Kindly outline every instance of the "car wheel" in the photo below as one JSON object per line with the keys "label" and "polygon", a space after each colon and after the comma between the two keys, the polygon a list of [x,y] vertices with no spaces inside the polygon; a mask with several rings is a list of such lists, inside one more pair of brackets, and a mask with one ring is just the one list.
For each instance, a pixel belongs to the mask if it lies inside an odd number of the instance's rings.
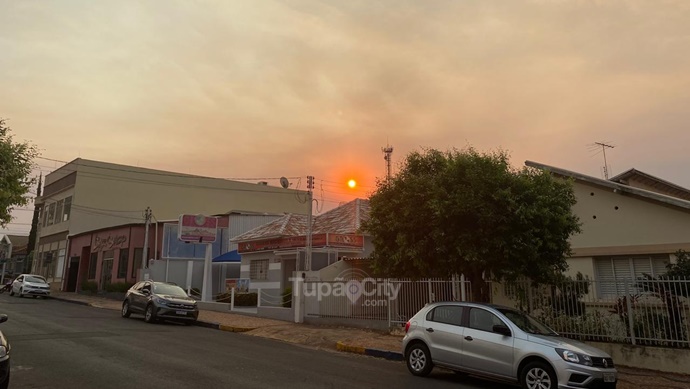
{"label": "car wheel", "polygon": [[145,322],[149,323],[153,323],[157,320],[156,319],[154,311],[154,307],[151,303],[146,307],[145,316]]}
{"label": "car wheel", "polygon": [[523,368],[521,375],[521,381],[523,389],[558,389],[558,380],[556,375],[552,368],[544,362],[536,361],[530,363]]}
{"label": "car wheel", "polygon": [[429,350],[423,343],[415,343],[408,347],[406,354],[406,363],[409,371],[416,376],[425,376],[429,374],[433,368],[433,364]]}
{"label": "car wheel", "polygon": [[126,301],[123,304],[121,314],[121,316],[124,318],[129,318],[131,314],[129,303],[130,302]]}
{"label": "car wheel", "polygon": [[22,298],[24,297],[23,291],[20,287],[19,293],[19,297]]}

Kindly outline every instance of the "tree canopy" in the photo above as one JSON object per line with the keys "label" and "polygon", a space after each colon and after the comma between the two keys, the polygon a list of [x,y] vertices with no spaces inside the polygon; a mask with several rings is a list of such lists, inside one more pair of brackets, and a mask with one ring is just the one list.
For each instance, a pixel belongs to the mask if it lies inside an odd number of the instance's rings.
{"label": "tree canopy", "polygon": [[27,205],[30,199],[25,196],[28,193],[35,180],[31,175],[33,164],[33,160],[38,154],[36,147],[27,142],[15,142],[11,133],[11,129],[6,123],[5,119],[0,118],[0,226],[5,227],[12,219],[11,212],[14,207],[23,206]]}
{"label": "tree canopy", "polygon": [[511,167],[507,153],[503,151],[481,153],[473,148],[448,151],[429,150],[409,153],[396,176],[378,182],[377,188],[370,198],[370,217],[363,227],[372,237],[375,248],[371,256],[374,270],[379,276],[420,278],[425,277],[449,277],[456,274],[466,274],[473,282],[488,278],[499,280],[512,280],[525,276],[536,282],[548,282],[568,268],[566,259],[571,253],[569,237],[580,231],[579,219],[571,211],[576,201],[571,181],[555,178],[547,172],[528,167],[518,170]]}

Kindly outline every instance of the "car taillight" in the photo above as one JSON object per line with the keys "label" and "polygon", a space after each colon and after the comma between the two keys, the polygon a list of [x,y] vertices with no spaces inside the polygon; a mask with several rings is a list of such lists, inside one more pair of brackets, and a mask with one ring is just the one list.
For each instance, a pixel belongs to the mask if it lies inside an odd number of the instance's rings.
{"label": "car taillight", "polygon": [[408,321],[405,325],[405,333],[407,333],[410,327],[410,321]]}

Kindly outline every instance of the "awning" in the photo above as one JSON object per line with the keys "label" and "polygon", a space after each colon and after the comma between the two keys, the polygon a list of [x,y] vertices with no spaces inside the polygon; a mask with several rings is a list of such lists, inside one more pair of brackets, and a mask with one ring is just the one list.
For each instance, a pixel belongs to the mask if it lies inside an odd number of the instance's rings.
{"label": "awning", "polygon": [[228,252],[221,255],[215,258],[213,258],[212,262],[217,263],[240,263],[241,261],[241,257],[238,253],[236,249],[232,251]]}

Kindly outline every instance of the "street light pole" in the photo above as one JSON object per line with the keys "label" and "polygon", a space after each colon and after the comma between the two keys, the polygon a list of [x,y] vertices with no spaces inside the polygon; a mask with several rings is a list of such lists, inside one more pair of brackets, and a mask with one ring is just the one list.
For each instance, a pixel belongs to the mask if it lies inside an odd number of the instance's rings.
{"label": "street light pole", "polygon": [[312,215],[313,211],[312,198],[312,190],[314,187],[314,176],[307,176],[308,200],[307,230],[306,243],[305,271],[312,271],[312,227],[313,219]]}

